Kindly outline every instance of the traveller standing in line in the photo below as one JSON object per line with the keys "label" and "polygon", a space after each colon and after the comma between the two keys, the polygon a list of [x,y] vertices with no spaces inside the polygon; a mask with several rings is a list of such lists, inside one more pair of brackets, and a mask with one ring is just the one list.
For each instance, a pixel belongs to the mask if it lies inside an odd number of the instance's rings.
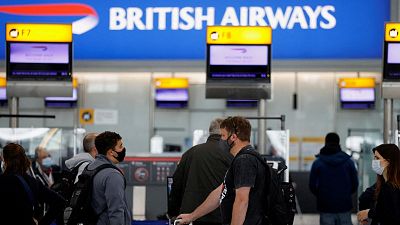
{"label": "traveller standing in line", "polygon": [[75,184],[78,180],[79,175],[83,172],[83,171],[89,163],[94,161],[97,154],[98,154],[97,150],[95,146],[95,139],[98,134],[96,133],[89,133],[84,137],[83,142],[83,148],[84,152],[79,154],[78,154],[70,159],[66,160],[65,163],[66,167],[70,170],[74,168],[79,165],[79,167],[77,175],[75,179]]}
{"label": "traveller standing in line", "polygon": [[55,164],[49,153],[44,147],[38,146],[35,150],[35,160],[32,164],[32,168],[35,176],[42,184],[47,186],[50,187],[54,184],[53,171],[53,167]]}
{"label": "traveller standing in line", "polygon": [[400,149],[394,144],[382,144],[373,149],[374,157],[372,161],[372,168],[377,174],[377,180],[375,190],[375,198],[376,203],[375,206],[361,211],[357,214],[358,220],[361,224],[368,224],[370,218],[372,220],[372,224],[389,225],[396,225],[400,224]]}
{"label": "traveller standing in line", "polygon": [[320,225],[326,225],[336,224],[339,225],[351,225],[352,194],[356,192],[358,187],[358,179],[356,167],[350,156],[341,150],[339,136],[335,133],[328,133],[325,138],[325,145],[321,150],[313,164],[311,169],[309,183],[309,187],[311,191],[317,198],[317,206],[320,213]]}
{"label": "traveller standing in line", "polygon": [[264,218],[264,207],[265,200],[264,185],[269,185],[264,182],[269,182],[265,177],[267,176],[265,167],[261,161],[251,154],[245,152],[255,152],[254,146],[250,146],[251,126],[248,120],[242,117],[229,117],[221,123],[221,139],[225,140],[230,149],[230,153],[235,157],[225,176],[223,184],[212,191],[203,203],[192,212],[188,214],[181,214],[176,218],[181,219],[180,224],[188,224],[207,214],[220,206],[222,218],[222,224],[239,225],[261,225],[265,223]]}
{"label": "traveller standing in line", "polygon": [[[0,177],[0,194],[1,198],[0,211],[0,224],[5,225],[12,225],[16,224],[27,225],[50,225],[58,215],[62,214],[65,202],[63,198],[55,192],[51,190],[40,182],[27,174],[31,163],[26,155],[23,147],[17,144],[9,143],[3,149],[2,157],[4,161],[4,172]],[[40,210],[39,203],[45,203],[48,207],[46,214],[42,217],[42,212],[37,212]]]}
{"label": "traveller standing in line", "polygon": [[[131,211],[128,206],[125,193],[126,183],[125,179],[121,171],[113,168],[105,168],[96,174],[93,179],[93,189],[91,205],[98,217],[97,225],[131,225],[132,220]],[[117,164],[123,161],[126,153],[126,150],[123,144],[121,136],[115,132],[105,131],[97,136],[95,139],[95,146],[98,152],[94,162],[87,166],[87,170],[93,170],[104,164]]]}
{"label": "traveller standing in line", "polygon": [[[171,192],[169,199],[169,203],[168,216],[175,217],[181,213],[187,213],[191,212],[202,203],[211,192],[222,183],[225,174],[231,163],[233,156],[229,153],[229,149],[225,142],[221,141],[220,126],[222,119],[215,119],[210,123],[209,130],[209,136],[206,143],[201,144],[194,146],[183,154],[181,159],[173,176],[173,182]],[[221,212],[217,209],[193,222],[193,225],[212,225],[221,224]]]}

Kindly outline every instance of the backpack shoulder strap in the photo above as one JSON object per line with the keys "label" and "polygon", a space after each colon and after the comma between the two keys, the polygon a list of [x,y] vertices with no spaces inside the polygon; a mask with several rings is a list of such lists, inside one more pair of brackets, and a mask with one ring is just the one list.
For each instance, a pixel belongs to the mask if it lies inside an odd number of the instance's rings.
{"label": "backpack shoulder strap", "polygon": [[85,161],[83,161],[78,164],[74,167],[72,168],[71,172],[75,174],[76,173],[78,173],[79,169],[83,164],[88,163],[88,164],[92,161],[87,160]]}
{"label": "backpack shoulder strap", "polygon": [[255,157],[265,166],[267,166],[269,168],[268,164],[265,161],[261,156],[262,155],[258,154],[255,150],[251,150],[245,149],[241,151],[237,154],[241,155],[245,154],[254,156]]}
{"label": "backpack shoulder strap", "polygon": [[121,170],[117,167],[111,164],[105,163],[107,164],[103,164],[91,170],[89,170],[87,166],[85,169],[86,172],[87,170],[88,174],[89,172],[91,176],[93,179],[95,175],[102,170],[107,168],[111,168],[116,170],[121,173],[121,174],[124,179],[124,185],[126,188],[126,180],[124,175]]}

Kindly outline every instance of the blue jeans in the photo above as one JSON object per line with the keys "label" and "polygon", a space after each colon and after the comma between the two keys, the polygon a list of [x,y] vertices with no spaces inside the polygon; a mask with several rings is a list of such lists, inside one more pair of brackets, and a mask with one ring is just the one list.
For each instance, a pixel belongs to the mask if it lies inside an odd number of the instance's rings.
{"label": "blue jeans", "polygon": [[351,216],[351,212],[347,212],[343,213],[320,213],[320,225],[352,225]]}

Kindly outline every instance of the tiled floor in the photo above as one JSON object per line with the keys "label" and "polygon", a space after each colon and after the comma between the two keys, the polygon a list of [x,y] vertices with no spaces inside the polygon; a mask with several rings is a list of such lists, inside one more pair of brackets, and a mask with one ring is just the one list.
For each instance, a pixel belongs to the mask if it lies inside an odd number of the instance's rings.
{"label": "tiled floor", "polygon": [[[301,214],[296,214],[294,222],[294,225],[319,225],[319,214],[305,214],[299,215]],[[357,225],[357,218],[355,214],[353,214],[352,217],[353,225]]]}

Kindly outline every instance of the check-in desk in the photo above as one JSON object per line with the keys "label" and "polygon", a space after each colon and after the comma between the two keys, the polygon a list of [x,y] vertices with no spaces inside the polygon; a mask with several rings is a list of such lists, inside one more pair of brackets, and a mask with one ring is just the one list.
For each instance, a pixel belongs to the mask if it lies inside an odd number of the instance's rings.
{"label": "check-in desk", "polygon": [[134,219],[139,219],[153,220],[157,219],[157,216],[165,214],[167,210],[167,177],[172,176],[176,168],[178,162],[182,154],[178,153],[176,154],[149,155],[151,154],[126,157],[124,161],[118,165],[125,175],[127,185],[126,192],[129,205],[132,209]]}

